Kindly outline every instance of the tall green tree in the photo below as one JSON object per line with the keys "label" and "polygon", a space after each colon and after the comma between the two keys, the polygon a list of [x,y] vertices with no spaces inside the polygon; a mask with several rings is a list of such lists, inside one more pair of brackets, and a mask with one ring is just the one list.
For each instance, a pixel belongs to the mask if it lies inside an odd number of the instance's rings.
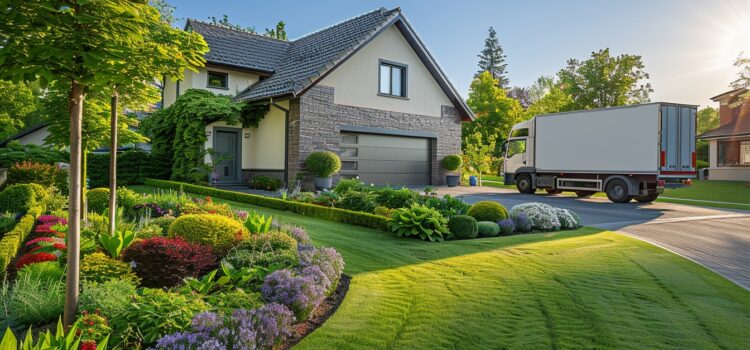
{"label": "tall green tree", "polygon": [[135,63],[128,48],[138,44],[148,45],[148,32],[152,27],[148,24],[160,20],[159,13],[144,0],[113,0],[101,1],[79,0],[39,0],[35,1],[17,0],[4,0],[0,17],[0,79],[11,79],[15,81],[39,81],[44,86],[54,82],[65,88],[69,113],[70,165],[69,224],[67,238],[67,269],[64,323],[69,326],[75,319],[79,287],[80,230],[82,174],[82,154],[84,142],[82,132],[84,101],[88,92],[108,86],[122,77],[126,66]]}
{"label": "tall green tree", "polygon": [[741,104],[744,100],[750,99],[750,57],[744,57],[741,53],[733,65],[739,69],[738,78],[730,85],[735,89],[745,89],[746,91],[740,95],[740,99],[737,101],[737,105]]}
{"label": "tall green tree", "polygon": [[540,100],[549,93],[555,82],[554,83],[555,78],[552,76],[547,76],[543,75],[538,77],[536,81],[528,88],[529,92],[529,99],[531,104],[535,103]]}
{"label": "tall green tree", "polygon": [[[488,72],[483,72],[472,82],[467,103],[475,113],[475,121],[462,123],[462,149],[466,152],[471,142],[475,142],[476,138],[470,138],[472,134],[479,133],[483,136],[479,140],[488,143],[490,139],[502,140],[506,139],[512,126],[519,121],[523,109],[517,100],[507,97],[505,91],[498,87],[497,80]],[[501,157],[502,153],[500,144],[493,144],[493,157]]]}
{"label": "tall green tree", "polygon": [[479,70],[475,75],[475,78],[484,72],[489,72],[493,78],[497,80],[497,86],[503,89],[507,89],[509,82],[506,70],[507,64],[505,60],[506,57],[497,37],[497,33],[492,26],[488,29],[489,34],[485,41],[484,47],[478,56],[479,58],[478,66]]}
{"label": "tall green tree", "polygon": [[591,54],[589,59],[582,61],[570,59],[567,67],[558,72],[558,79],[564,91],[573,98],[573,109],[588,109],[609,107],[648,102],[650,93],[654,91],[647,81],[649,76],[645,71],[641,56],[625,54],[613,57],[608,48]]}
{"label": "tall green tree", "polygon": [[478,175],[478,185],[482,187],[482,174],[490,172],[495,158],[494,154],[496,146],[496,139],[495,135],[490,135],[486,137],[477,131],[471,134],[466,137],[466,147],[464,150],[464,162],[466,169],[465,173],[469,174],[474,173]]}
{"label": "tall green tree", "polygon": [[699,110],[697,114],[697,133],[701,134],[718,127],[720,121],[719,116],[719,112],[717,108],[710,107],[706,107]]}
{"label": "tall green tree", "polygon": [[523,113],[522,119],[527,120],[535,116],[539,115],[563,112],[573,110],[573,98],[563,90],[559,84],[555,84],[552,80],[545,94],[538,100],[530,105]]}
{"label": "tall green tree", "polygon": [[25,83],[21,82],[15,83],[11,81],[0,80],[0,140],[4,139],[31,125],[26,124],[25,120],[27,116],[37,110],[37,99],[32,91]]}

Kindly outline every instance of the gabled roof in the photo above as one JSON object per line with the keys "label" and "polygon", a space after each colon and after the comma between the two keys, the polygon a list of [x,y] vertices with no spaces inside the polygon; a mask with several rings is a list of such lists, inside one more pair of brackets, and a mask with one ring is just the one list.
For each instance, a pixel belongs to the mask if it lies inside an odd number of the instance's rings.
{"label": "gabled roof", "polygon": [[246,101],[255,101],[278,97],[300,95],[313,86],[391,25],[396,25],[451,101],[459,110],[463,120],[473,120],[473,113],[432,57],[398,7],[391,10],[380,8],[315,32],[289,42],[266,38],[261,36],[193,20],[189,20],[186,26],[203,35],[209,45],[211,51],[206,55],[207,63],[233,66],[245,69],[272,73],[269,77],[261,80],[237,95],[234,99]]}
{"label": "gabled roof", "polygon": [[720,94],[710,98],[713,101],[717,102],[722,98],[728,95],[736,95],[740,93],[745,91],[746,90],[742,88],[738,88]]}
{"label": "gabled roof", "polygon": [[49,125],[48,121],[40,124],[28,128],[24,130],[1,141],[0,142],[0,146],[4,146],[10,142],[21,138],[48,126]]}
{"label": "gabled roof", "polygon": [[729,122],[714,129],[697,136],[698,139],[706,139],[719,138],[743,136],[750,136],[750,113],[740,113],[736,118]]}
{"label": "gabled roof", "polygon": [[205,56],[207,63],[260,72],[271,73],[275,71],[290,46],[291,42],[271,38],[256,34],[199,21],[189,18],[184,29],[194,31],[201,34],[209,46],[210,50]]}

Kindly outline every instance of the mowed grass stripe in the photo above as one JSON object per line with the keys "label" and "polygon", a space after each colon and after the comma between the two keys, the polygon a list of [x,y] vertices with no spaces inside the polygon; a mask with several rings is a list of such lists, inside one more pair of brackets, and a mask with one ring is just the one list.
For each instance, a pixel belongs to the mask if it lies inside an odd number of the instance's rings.
{"label": "mowed grass stripe", "polygon": [[279,220],[304,226],[316,244],[335,247],[346,259],[346,273],[354,276],[349,293],[340,308],[323,326],[304,339],[295,349],[569,349],[575,348],[722,349],[745,349],[750,338],[750,293],[701,266],[652,245],[615,233],[586,228],[575,231],[435,243],[404,239],[373,230],[229,202],[234,206],[273,215]]}

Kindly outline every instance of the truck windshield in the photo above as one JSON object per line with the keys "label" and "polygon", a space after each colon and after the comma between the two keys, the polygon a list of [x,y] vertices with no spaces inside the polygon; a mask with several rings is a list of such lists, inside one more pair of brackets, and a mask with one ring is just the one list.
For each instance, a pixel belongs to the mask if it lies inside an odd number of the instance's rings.
{"label": "truck windshield", "polygon": [[521,139],[519,140],[510,140],[508,143],[506,157],[509,158],[513,156],[513,155],[525,153],[526,145],[526,141],[525,139]]}

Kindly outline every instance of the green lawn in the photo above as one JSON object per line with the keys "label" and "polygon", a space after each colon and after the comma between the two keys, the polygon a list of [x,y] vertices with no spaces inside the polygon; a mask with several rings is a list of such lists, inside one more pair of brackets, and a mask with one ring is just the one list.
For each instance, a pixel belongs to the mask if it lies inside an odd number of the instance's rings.
{"label": "green lawn", "polygon": [[[397,238],[388,233],[230,202],[233,206],[273,215],[279,220],[304,226],[316,244],[335,247],[346,258],[346,273],[353,276],[349,293],[340,308],[322,327],[304,339],[295,349],[511,349],[563,348],[734,349],[747,348],[750,331],[750,293],[701,266],[661,249],[615,233],[586,228],[575,231],[437,243]],[[134,188],[145,192],[151,189],[141,186]]]}

